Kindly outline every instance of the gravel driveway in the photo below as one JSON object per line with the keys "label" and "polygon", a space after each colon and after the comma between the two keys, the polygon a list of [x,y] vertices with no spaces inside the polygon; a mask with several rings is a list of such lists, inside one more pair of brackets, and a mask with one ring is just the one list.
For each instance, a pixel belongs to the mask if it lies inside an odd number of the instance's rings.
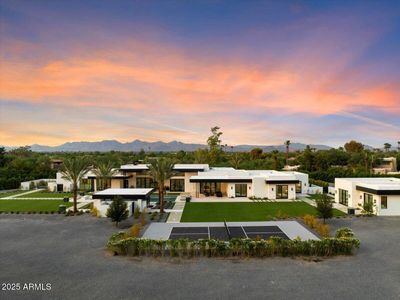
{"label": "gravel driveway", "polygon": [[340,257],[318,261],[284,258],[250,259],[217,259],[197,258],[191,260],[113,257],[103,248],[109,235],[117,230],[107,219],[98,219],[85,215],[77,217],[67,217],[56,215],[0,215],[0,283],[47,283],[51,284],[51,291],[0,291],[0,299],[172,299],[258,299],[262,298],[283,299],[400,299],[400,218],[394,217],[336,219],[329,221],[333,227],[350,226],[361,240],[362,246],[357,255],[352,257]]}

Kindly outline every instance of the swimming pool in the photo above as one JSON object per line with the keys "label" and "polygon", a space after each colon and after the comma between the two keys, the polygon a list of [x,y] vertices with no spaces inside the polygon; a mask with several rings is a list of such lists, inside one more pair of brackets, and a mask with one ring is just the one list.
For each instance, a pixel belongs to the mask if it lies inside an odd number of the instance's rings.
{"label": "swimming pool", "polygon": [[[166,201],[175,202],[176,198],[179,194],[169,194],[167,193],[164,197],[164,201]],[[150,202],[158,202],[159,200],[158,192],[150,195]]]}

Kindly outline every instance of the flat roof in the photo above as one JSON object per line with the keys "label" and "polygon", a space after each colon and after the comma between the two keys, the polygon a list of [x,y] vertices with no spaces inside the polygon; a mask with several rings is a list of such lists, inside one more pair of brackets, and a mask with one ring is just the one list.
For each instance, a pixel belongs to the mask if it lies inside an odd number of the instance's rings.
{"label": "flat roof", "polygon": [[93,198],[96,199],[107,199],[112,198],[118,196],[129,199],[141,199],[145,198],[151,194],[155,189],[151,188],[110,188],[105,190],[96,192],[93,194]]}
{"label": "flat roof", "polygon": [[368,177],[366,178],[336,178],[338,179],[351,182],[356,185],[356,190],[362,191],[379,195],[400,195],[400,179],[392,177]]}
{"label": "flat roof", "polygon": [[[210,169],[208,164],[175,164],[173,169],[176,171],[202,171]],[[123,170],[141,171],[150,169],[148,164],[127,164],[125,165],[121,165],[120,169]]]}

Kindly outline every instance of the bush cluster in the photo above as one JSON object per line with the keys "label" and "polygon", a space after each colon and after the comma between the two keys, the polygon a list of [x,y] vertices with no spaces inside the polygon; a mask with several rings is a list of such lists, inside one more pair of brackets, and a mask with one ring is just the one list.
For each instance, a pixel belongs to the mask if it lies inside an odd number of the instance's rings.
{"label": "bush cluster", "polygon": [[188,258],[193,257],[253,257],[292,256],[321,256],[350,255],[359,247],[360,243],[358,239],[352,238],[328,238],[320,240],[311,240],[303,241],[299,239],[292,240],[288,240],[277,237],[272,237],[267,240],[233,239],[227,242],[218,240],[190,240],[186,239],[174,240],[160,240],[142,239],[134,237],[127,237],[126,233],[121,232],[112,236],[107,245],[108,249],[112,251],[117,255],[136,256],[155,256],[184,257]]}

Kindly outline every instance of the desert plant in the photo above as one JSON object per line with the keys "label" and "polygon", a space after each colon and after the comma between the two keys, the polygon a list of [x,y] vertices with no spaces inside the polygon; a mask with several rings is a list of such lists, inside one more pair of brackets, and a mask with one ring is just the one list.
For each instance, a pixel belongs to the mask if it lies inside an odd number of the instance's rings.
{"label": "desert plant", "polygon": [[140,211],[139,206],[135,205],[134,212],[134,219],[138,219],[140,215]]}
{"label": "desert plant", "polygon": [[132,237],[138,237],[140,234],[140,232],[142,228],[143,227],[139,224],[135,224],[130,228],[129,233],[129,235]]}
{"label": "desert plant", "polygon": [[141,226],[145,226],[147,222],[146,219],[146,217],[144,213],[143,212],[140,216],[140,222]]}
{"label": "desert plant", "polygon": [[110,218],[115,223],[117,227],[119,223],[120,222],[124,220],[128,218],[129,213],[127,207],[127,203],[120,197],[115,197],[111,204],[110,205],[106,213],[106,216]]}
{"label": "desert plant", "polygon": [[99,217],[100,215],[100,211],[96,208],[98,207],[94,207],[93,205],[93,207],[90,212],[91,212],[92,215],[96,217]]}

